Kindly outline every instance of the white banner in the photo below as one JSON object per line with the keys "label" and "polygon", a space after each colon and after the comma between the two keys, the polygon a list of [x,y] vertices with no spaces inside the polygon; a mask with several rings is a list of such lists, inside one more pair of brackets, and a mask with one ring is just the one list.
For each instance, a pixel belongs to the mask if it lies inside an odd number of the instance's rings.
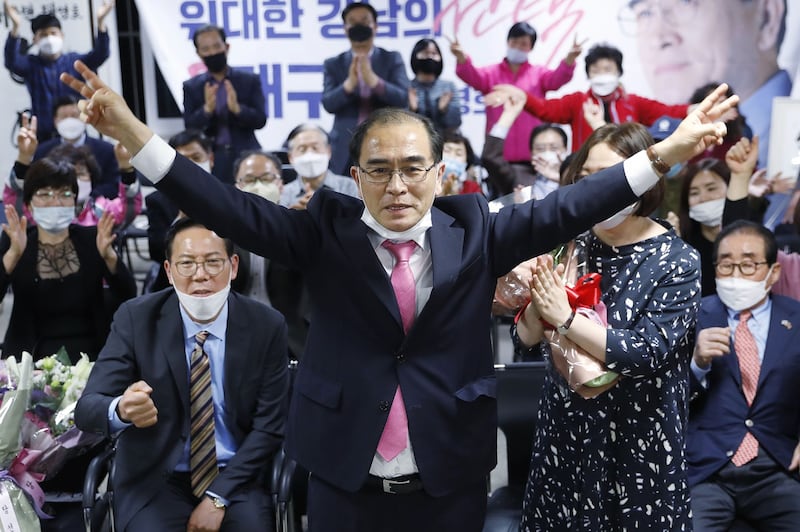
{"label": "white banner", "polygon": [[[484,122],[482,96],[455,78],[455,61],[446,38],[456,36],[477,66],[499,62],[505,54],[507,29],[516,21],[527,20],[538,30],[538,39],[530,61],[554,68],[567,52],[576,33],[580,40],[587,39],[584,50],[599,42],[608,42],[624,51],[624,86],[630,92],[672,103],[687,99],[697,86],[733,72],[757,71],[756,62],[735,65],[736,69],[712,68],[714,61],[719,67],[720,57],[705,57],[715,50],[736,52],[739,45],[749,42],[731,13],[760,3],[737,0],[704,0],[695,2],[608,0],[378,0],[371,2],[379,12],[377,46],[400,52],[407,59],[415,42],[423,37],[435,36],[444,55],[444,78],[456,81],[462,89],[463,130],[479,151],[482,145]],[[322,61],[349,48],[340,19],[345,0],[137,0],[143,32],[175,98],[182,105],[182,82],[204,69],[190,39],[194,30],[207,23],[224,27],[230,44],[229,65],[250,69],[260,75],[267,104],[268,123],[257,135],[265,149],[279,148],[292,128],[302,121],[315,121],[329,129],[333,119],[321,108]],[[797,71],[800,0],[788,0],[787,29],[779,62],[793,80]],[[554,95],[587,89],[583,55],[578,61],[573,80]],[[153,125],[164,136],[175,132],[183,126],[176,121]],[[725,52],[724,60],[739,61],[751,56]],[[655,3],[652,13],[642,13],[642,7]],[[673,50],[677,59],[663,54],[664,50]],[[758,111],[769,117],[769,105]],[[148,119],[154,118],[150,101]]]}

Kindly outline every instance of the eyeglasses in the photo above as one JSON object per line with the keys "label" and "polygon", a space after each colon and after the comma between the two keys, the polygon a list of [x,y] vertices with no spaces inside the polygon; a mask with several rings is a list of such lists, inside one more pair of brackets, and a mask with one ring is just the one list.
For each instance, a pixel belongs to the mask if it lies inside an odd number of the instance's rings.
{"label": "eyeglasses", "polygon": [[661,16],[663,20],[667,20],[674,25],[681,26],[694,20],[701,0],[630,0],[620,11],[617,17],[622,31],[625,35],[633,37],[654,32],[657,16]]}
{"label": "eyeglasses", "polygon": [[759,266],[767,264],[767,261],[756,262],[752,261],[745,261],[740,263],[726,262],[715,263],[716,272],[721,276],[731,276],[737,267],[743,276],[751,276],[755,274]]}
{"label": "eyeglasses", "polygon": [[223,270],[228,259],[218,258],[213,258],[202,261],[181,260],[174,263],[177,273],[183,277],[191,277],[195,275],[198,269],[198,267],[202,265],[205,271],[209,276],[214,277],[220,274]]}
{"label": "eyeglasses", "polygon": [[257,176],[253,176],[247,175],[236,180],[241,184],[252,184],[258,181],[265,183],[271,183],[280,178],[281,176],[278,174],[268,172]]}
{"label": "eyeglasses", "polygon": [[405,183],[421,182],[426,178],[428,173],[437,163],[434,162],[427,168],[420,166],[407,166],[400,168],[394,169],[386,167],[378,167],[367,169],[359,166],[358,170],[366,174],[365,178],[368,182],[378,184],[385,184],[389,182],[396,173],[399,174],[400,179]]}
{"label": "eyeglasses", "polygon": [[52,190],[40,189],[33,194],[33,198],[39,203],[54,203],[52,202],[66,203],[73,202],[75,198],[74,192],[70,190],[60,190],[56,191]]}

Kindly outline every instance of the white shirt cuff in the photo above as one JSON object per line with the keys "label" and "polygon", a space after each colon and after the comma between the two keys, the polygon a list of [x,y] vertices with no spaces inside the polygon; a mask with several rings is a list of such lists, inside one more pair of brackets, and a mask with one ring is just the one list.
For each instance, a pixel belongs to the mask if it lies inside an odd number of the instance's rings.
{"label": "white shirt cuff", "polygon": [[489,135],[497,138],[504,139],[506,138],[510,128],[498,123],[496,123],[492,128],[489,133]]}
{"label": "white shirt cuff", "polygon": [[709,372],[711,368],[710,364],[707,368],[702,368],[697,365],[694,360],[692,360],[690,366],[693,373],[695,377],[700,383],[706,389],[708,386],[706,377]]}
{"label": "white shirt cuff", "polygon": [[117,414],[116,409],[118,404],[123,396],[117,396],[109,405],[108,411],[109,431],[112,434],[119,432],[132,425],[132,424],[121,420]]}
{"label": "white shirt cuff", "polygon": [[626,178],[632,190],[636,196],[641,196],[656,184],[660,178],[655,172],[645,151],[640,151],[624,161],[623,165]]}
{"label": "white shirt cuff", "polygon": [[152,182],[156,183],[164,177],[173,165],[176,154],[175,150],[165,141],[156,135],[153,135],[136,155],[131,158],[131,165]]}

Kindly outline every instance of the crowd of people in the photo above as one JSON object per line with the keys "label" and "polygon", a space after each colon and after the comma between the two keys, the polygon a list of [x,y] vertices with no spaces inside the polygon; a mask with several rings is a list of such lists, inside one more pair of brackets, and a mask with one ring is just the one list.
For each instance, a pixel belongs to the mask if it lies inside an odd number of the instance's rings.
{"label": "crowd of people", "polygon": [[[627,93],[622,83],[623,55],[612,43],[594,43],[583,58],[589,89],[555,98],[548,94],[570,81],[585,45],[576,38],[555,70],[528,62],[538,33],[524,20],[510,26],[505,57],[495,65],[476,66],[458,39],[448,44],[458,78],[484,95],[486,126],[480,155],[461,131],[459,92],[454,81],[441,78],[446,55],[433,38],[420,39],[408,56],[376,46],[378,12],[369,3],[349,2],[340,13],[350,49],[325,61],[321,103],[334,118],[331,132],[314,123],[298,123],[282,144],[282,156],[264,150],[254,134],[268,122],[259,76],[230,66],[225,31],[212,24],[195,29],[191,42],[207,70],[184,82],[184,129],[165,140],[152,132],[94,72],[110,53],[104,23],[115,2],[98,8],[96,48],[87,54],[63,53],[63,35],[55,15],[39,15],[31,21],[36,54],[20,48],[20,13],[4,2],[12,26],[6,46],[6,68],[25,79],[33,104],[17,135],[18,153],[5,186],[0,292],[15,294],[2,357],[30,351],[37,360],[64,347],[72,359],[85,352],[96,363],[74,414],[77,427],[115,439],[115,519],[119,530],[272,530],[272,502],[263,489],[267,467],[281,448],[308,473],[308,524],[311,531],[482,530],[487,510],[487,476],[497,462],[497,418],[490,324],[493,313],[515,316],[511,334],[517,360],[546,359],[547,371],[535,428],[529,478],[521,508],[520,530],[727,530],[737,526],[786,531],[800,528],[800,396],[795,391],[800,367],[800,213],[800,191],[791,179],[765,176],[762,137],[725,78],[686,89],[685,104],[668,104]],[[147,214],[151,266],[140,295],[116,244],[117,236],[141,211]],[[779,236],[763,225],[774,193],[791,196]],[[575,383],[568,352],[589,360],[604,371],[602,379]],[[503,306],[492,300],[510,278],[520,287],[519,304]],[[590,305],[574,295],[581,281],[595,282]],[[289,358],[299,362],[291,384],[287,369]],[[141,184],[157,189],[143,198]],[[107,140],[91,137],[87,125]]]}

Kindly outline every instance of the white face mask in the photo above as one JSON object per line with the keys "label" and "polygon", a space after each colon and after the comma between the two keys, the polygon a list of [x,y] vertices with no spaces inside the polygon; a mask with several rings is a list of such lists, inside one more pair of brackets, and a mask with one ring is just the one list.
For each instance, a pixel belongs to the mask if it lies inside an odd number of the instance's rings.
{"label": "white face mask", "polygon": [[211,168],[211,164],[209,159],[205,160],[207,161],[199,162],[200,163],[192,161],[198,166],[208,173],[211,173],[212,169]]}
{"label": "white face mask", "polygon": [[752,308],[766,297],[769,291],[766,286],[767,280],[770,276],[773,267],[771,266],[763,280],[759,281],[754,281],[738,277],[717,277],[716,281],[717,295],[725,306],[735,311],[740,311]]}
{"label": "white face mask", "polygon": [[537,156],[543,159],[547,163],[551,165],[558,164],[562,163],[562,158],[558,152],[550,150],[535,154]]}
{"label": "white face mask", "polygon": [[321,153],[309,152],[293,159],[292,165],[299,176],[307,179],[316,178],[326,173],[329,164],[330,158],[327,154]]}
{"label": "white face mask", "polygon": [[37,225],[47,232],[57,234],[67,229],[75,216],[75,208],[72,206],[60,206],[42,207],[32,206],[32,216]]}
{"label": "white face mask", "polygon": [[58,133],[63,139],[73,141],[71,140],[76,140],[82,136],[86,128],[85,123],[78,118],[72,117],[68,117],[59,121],[56,125],[56,129]]}
{"label": "white face mask", "polygon": [[638,205],[638,202],[637,202],[623,209],[600,223],[595,224],[595,228],[603,230],[608,230],[616,227],[620,224],[630,215],[634,212]]}
{"label": "white face mask", "polygon": [[690,207],[689,210],[689,217],[693,220],[707,226],[715,227],[721,225],[726,198],[720,198],[720,199],[703,202]]}
{"label": "white face mask", "polygon": [[619,76],[612,74],[600,74],[594,76],[589,80],[592,92],[598,96],[606,96],[612,93],[619,85]]}
{"label": "white face mask", "polygon": [[175,287],[175,291],[180,303],[192,319],[203,322],[209,321],[218,315],[227,300],[230,290],[230,278],[227,285],[218,292],[202,297],[195,296],[182,292]]}
{"label": "white face mask", "polygon": [[506,57],[509,63],[516,64],[521,64],[527,62],[528,56],[528,52],[523,51],[512,47],[508,47]]}
{"label": "white face mask", "polygon": [[78,195],[77,199],[79,203],[85,202],[89,197],[92,189],[92,185],[91,181],[86,181],[79,179],[78,182]]}
{"label": "white face mask", "polygon": [[255,194],[274,203],[278,203],[281,192],[279,186],[275,183],[264,183],[260,181],[257,181],[251,184],[244,185],[241,189],[242,190],[249,193]]}
{"label": "white face mask", "polygon": [[49,56],[57,55],[63,50],[63,38],[56,35],[49,35],[39,40],[38,45],[40,53]]}

